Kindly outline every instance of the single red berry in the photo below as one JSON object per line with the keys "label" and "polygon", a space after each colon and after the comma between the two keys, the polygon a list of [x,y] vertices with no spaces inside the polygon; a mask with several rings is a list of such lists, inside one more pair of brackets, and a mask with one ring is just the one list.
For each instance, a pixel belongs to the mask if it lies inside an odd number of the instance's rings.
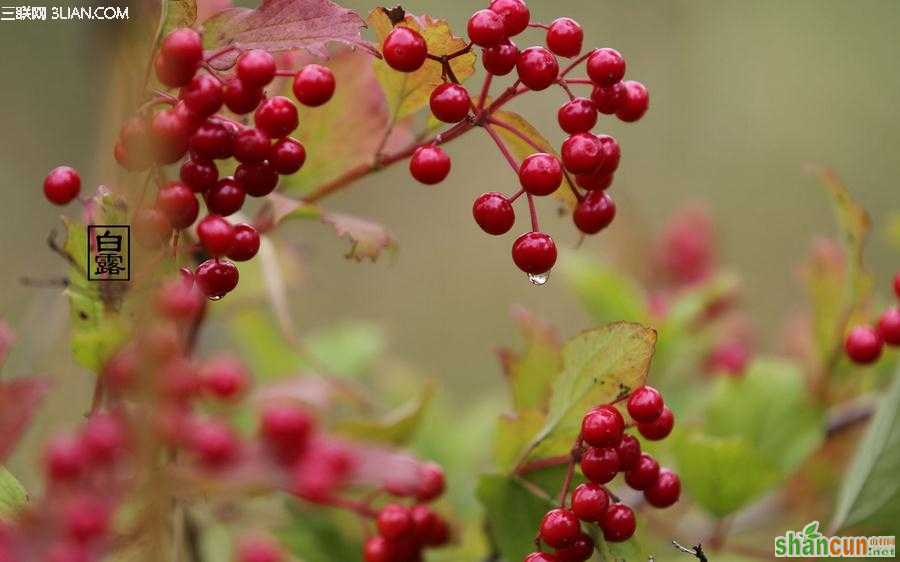
{"label": "single red berry", "polygon": [[555,20],[550,24],[546,37],[546,43],[548,48],[557,55],[564,57],[573,57],[578,55],[582,49],[583,37],[584,36],[582,27],[573,19],[566,17],[562,17]]}
{"label": "single red berry", "polygon": [[363,557],[365,562],[394,562],[396,558],[392,543],[383,537],[379,536],[375,536],[368,539],[365,544],[363,550]]}
{"label": "single red berry", "polygon": [[160,394],[175,404],[184,404],[198,396],[202,389],[202,382],[198,375],[196,365],[191,361],[177,355],[170,358],[154,377],[154,381]]}
{"label": "single red berry", "polygon": [[223,217],[228,216],[240,210],[244,204],[245,196],[245,192],[233,177],[226,177],[221,179],[210,189],[204,195],[204,197],[208,211],[212,214],[219,215]]}
{"label": "single red berry", "polygon": [[625,434],[616,449],[618,455],[620,467],[620,471],[626,471],[631,470],[636,467],[639,461],[641,453],[641,449],[639,441],[631,435]]}
{"label": "single red berry", "polygon": [[232,78],[225,81],[222,91],[222,96],[224,104],[233,112],[240,115],[250,113],[259,105],[263,98],[263,93],[262,89],[253,87],[246,84],[238,78]]}
{"label": "single red berry", "polygon": [[265,161],[257,164],[242,164],[238,166],[235,172],[235,179],[240,187],[249,195],[253,197],[262,197],[269,194],[277,187],[278,181],[278,173],[269,162]]}
{"label": "single red berry", "polygon": [[462,86],[458,84],[448,83],[444,83],[434,89],[431,94],[430,99],[430,108],[434,116],[439,120],[448,123],[456,123],[465,119],[469,112],[472,103],[469,95],[466,89]]}
{"label": "single red berry", "polygon": [[269,162],[278,174],[285,175],[289,175],[298,171],[305,164],[306,154],[304,146],[295,139],[288,137],[278,141],[271,147],[268,158]]}
{"label": "single red berry", "polygon": [[120,140],[115,143],[113,154],[117,163],[125,169],[131,172],[146,170],[152,163],[152,161],[144,160],[139,159],[134,153],[129,152],[123,142]]}
{"label": "single red berry", "polygon": [[664,405],[664,401],[659,391],[650,386],[643,386],[634,390],[629,397],[627,404],[627,408],[630,416],[637,422],[650,422],[654,421],[661,415]]}
{"label": "single red berry", "polygon": [[609,498],[605,489],[601,486],[591,482],[583,483],[576,487],[572,496],[572,510],[582,521],[591,522],[597,522],[601,521],[605,514],[609,503]]}
{"label": "single red berry", "polygon": [[559,562],[584,562],[592,557],[594,550],[594,543],[589,535],[583,533],[575,539],[571,545],[557,550],[556,555]]}
{"label": "single red berry", "polygon": [[253,226],[246,224],[239,224],[235,226],[234,242],[231,249],[227,254],[229,258],[235,261],[247,261],[253,258],[258,252],[260,245],[260,237],[258,231]]}
{"label": "single red berry", "polygon": [[610,505],[605,516],[601,522],[601,526],[605,539],[610,542],[622,542],[629,539],[633,535],[636,528],[636,523],[634,513],[632,509],[624,504],[619,503]]}
{"label": "single red berry", "polygon": [[595,86],[592,91],[591,98],[596,107],[599,112],[609,115],[614,114],[624,102],[626,93],[625,87],[620,81],[610,86]]}
{"label": "single red berry", "polygon": [[222,468],[233,462],[238,456],[239,442],[231,428],[227,425],[221,422],[213,420],[198,420],[193,423],[190,429],[189,444],[192,450],[197,456],[201,464],[210,469]]}
{"label": "single red berry", "polygon": [[608,189],[614,179],[614,175],[611,173],[598,173],[596,171],[590,174],[580,174],[576,175],[575,180],[576,184],[586,190],[591,191],[602,191]]}
{"label": "single red berry", "polygon": [[612,481],[620,469],[620,465],[616,449],[612,447],[605,447],[601,448],[593,447],[589,447],[582,456],[580,466],[583,474],[591,481],[597,484],[604,484]]}
{"label": "single red berry", "polygon": [[318,107],[328,102],[333,96],[336,85],[334,74],[329,68],[316,64],[309,64],[298,71],[295,76],[292,88],[295,96],[301,104],[312,107]]}
{"label": "single red berry", "polygon": [[87,452],[81,439],[71,435],[65,434],[56,437],[50,442],[46,450],[44,461],[46,474],[50,480],[56,482],[71,481],[77,479],[82,475],[88,460]]}
{"label": "single red berry", "polygon": [[179,100],[172,108],[176,116],[184,122],[189,134],[193,134],[205,120],[205,117],[198,114],[189,108],[187,104],[182,100]]}
{"label": "single red berry", "polygon": [[237,549],[237,558],[236,562],[282,562],[285,560],[281,550],[274,540],[255,535],[254,536],[244,537],[240,540]]}
{"label": "single red berry", "polygon": [[417,539],[421,540],[428,536],[432,529],[437,523],[438,518],[437,514],[426,505],[419,504],[412,507],[410,511],[413,522],[414,529],[413,534]]}
{"label": "single red berry", "polygon": [[469,37],[474,44],[483,47],[490,47],[498,44],[508,38],[505,28],[505,21],[503,17],[495,11],[488,9],[482,9],[473,13],[470,17],[467,24],[467,30]]}
{"label": "single red berry", "polygon": [[263,438],[272,449],[278,459],[286,464],[293,462],[305,451],[315,424],[312,416],[304,410],[293,405],[271,404],[265,406],[261,414],[260,431]]}
{"label": "single red berry", "polygon": [[281,96],[274,96],[262,102],[255,112],[255,122],[257,127],[272,138],[281,138],[288,135],[297,128],[299,122],[298,113],[296,107],[288,98]]}
{"label": "single red berry", "polygon": [[563,508],[556,508],[546,513],[541,522],[539,530],[540,538],[549,546],[555,548],[561,548],[569,545],[582,534],[578,518],[573,511]]}
{"label": "single red berry", "polygon": [[193,155],[201,159],[207,160],[222,159],[229,158],[232,154],[232,148],[233,136],[230,130],[223,125],[213,121],[208,121],[200,126],[197,130],[190,138],[190,148]]}
{"label": "single red berry", "polygon": [[67,204],[76,198],[80,194],[81,182],[78,172],[74,168],[67,166],[60,166],[53,169],[45,178],[43,185],[44,194],[47,200],[56,205],[63,205]]}
{"label": "single red berry", "polygon": [[704,366],[709,373],[725,373],[737,376],[741,375],[744,371],[751,357],[750,351],[744,341],[738,340],[726,340],[716,344],[710,352],[704,362]]}
{"label": "single red berry", "polygon": [[396,541],[407,537],[413,532],[414,526],[412,515],[409,509],[399,504],[389,504],[382,508],[379,512],[376,519],[376,523],[379,534],[392,541]]}
{"label": "single red berry", "polygon": [[556,81],[559,71],[559,67],[556,57],[544,47],[534,46],[521,51],[516,66],[518,75],[523,84],[532,90],[538,91],[546,89]]}
{"label": "single red berry", "polygon": [[445,179],[449,173],[451,168],[451,160],[444,150],[437,146],[424,146],[416,149],[410,160],[409,169],[412,176],[418,181],[427,185],[433,185],[439,183]]}
{"label": "single red berry", "polygon": [[845,350],[850,359],[856,363],[861,364],[869,364],[875,362],[881,355],[884,342],[877,329],[867,326],[857,326],[850,331],[847,336],[844,344]]}
{"label": "single red berry", "polygon": [[170,108],[154,114],[150,124],[150,134],[154,155],[157,161],[162,164],[170,164],[180,159],[187,150],[192,131],[191,123],[187,120],[174,109]]}
{"label": "single red berry", "polygon": [[610,86],[621,81],[625,74],[626,64],[624,59],[618,51],[610,48],[601,48],[592,52],[587,61],[586,71],[588,75],[593,83],[599,86]]}
{"label": "single red berry", "polygon": [[615,218],[616,208],[612,199],[604,191],[590,191],[578,204],[573,214],[573,220],[578,229],[586,234],[594,234],[606,228]]}
{"label": "single red berry", "polygon": [[425,538],[425,544],[432,547],[438,547],[446,545],[449,541],[451,536],[451,531],[449,526],[446,521],[439,517],[437,517]]}
{"label": "single red berry", "polygon": [[127,439],[126,430],[121,419],[113,414],[103,412],[99,412],[92,415],[85,424],[82,435],[82,441],[87,456],[92,463],[105,466],[120,457],[125,448]]}
{"label": "single red berry", "polygon": [[669,469],[663,468],[659,470],[658,476],[654,483],[644,490],[644,498],[653,506],[659,508],[665,508],[670,506],[677,502],[680,496],[681,488],[680,478]]}
{"label": "single red berry", "polygon": [[526,29],[530,20],[530,12],[524,0],[490,0],[489,9],[499,14],[502,18],[504,25],[505,34],[509,37],[517,35]]}
{"label": "single red berry", "polygon": [[515,214],[509,199],[501,193],[495,192],[488,192],[478,197],[473,204],[473,215],[478,226],[487,233],[494,235],[500,235],[508,232],[515,222]]}
{"label": "single red berry", "polygon": [[150,158],[150,140],[149,123],[145,116],[137,115],[129,118],[123,123],[119,133],[119,139],[129,154],[131,158],[149,162]]}
{"label": "single red berry", "polygon": [[520,183],[526,193],[538,196],[548,195],[556,191],[562,183],[563,175],[562,165],[554,155],[545,153],[536,153],[528,156],[521,162],[518,172]]}
{"label": "single red berry", "polygon": [[636,466],[625,473],[625,482],[632,488],[636,490],[645,490],[656,482],[660,469],[658,462],[650,455],[646,453],[642,453],[639,458]]}
{"label": "single red berry", "polygon": [[540,275],[549,271],[556,262],[557,250],[554,242],[547,233],[533,231],[521,235],[514,243],[512,250],[513,262],[523,271],[531,275]]}
{"label": "single red berry", "polygon": [[397,26],[386,37],[382,46],[382,53],[385,61],[393,69],[403,72],[413,72],[419,69],[425,62],[427,55],[427,44],[419,32],[408,27]]}
{"label": "single red berry", "polygon": [[884,311],[880,317],[878,324],[878,332],[884,342],[890,345],[900,345],[900,308],[896,307],[892,307]]}
{"label": "single red berry", "polygon": [[223,103],[222,94],[222,87],[220,82],[211,76],[206,74],[201,74],[195,76],[188,85],[183,88],[180,93],[180,98],[191,111],[201,117],[208,117],[216,113],[221,108]]}
{"label": "single red berry", "polygon": [[509,40],[489,48],[483,49],[482,56],[482,64],[487,72],[499,76],[504,76],[508,74],[515,68],[519,53],[517,46]]}
{"label": "single red berry", "polygon": [[203,297],[197,290],[194,285],[193,273],[188,270],[190,275],[188,281],[183,276],[165,283],[157,293],[156,306],[161,315],[176,321],[185,321],[197,319],[204,307]]}
{"label": "single red berry", "polygon": [[201,193],[213,187],[218,179],[219,173],[217,166],[211,161],[189,159],[184,162],[180,169],[180,178],[192,191]]}
{"label": "single red berry", "polygon": [[238,58],[236,66],[236,73],[238,77],[243,83],[251,88],[260,88],[270,83],[274,78],[277,71],[275,57],[266,51],[255,49],[244,53]]}
{"label": "single red berry", "polygon": [[534,552],[529,554],[524,558],[523,562],[559,562],[558,558],[554,555],[549,553],[543,552]]}
{"label": "single red berry", "polygon": [[209,360],[200,368],[199,375],[203,386],[208,393],[217,398],[227,400],[235,399],[244,392],[249,383],[249,376],[243,364],[235,358],[230,356],[223,356]]}
{"label": "single red berry", "polygon": [[199,33],[189,28],[184,27],[175,30],[168,34],[163,40],[160,49],[160,53],[171,63],[179,66],[196,68],[200,64],[203,54],[202,40]]}
{"label": "single red berry", "polygon": [[602,164],[604,156],[598,137],[588,132],[571,135],[563,142],[561,153],[563,162],[567,170],[575,174],[585,174],[592,173]]}
{"label": "single red berry", "polygon": [[637,427],[642,436],[649,440],[661,440],[668,436],[674,425],[674,416],[671,410],[665,405],[661,414],[655,421],[647,423],[638,423]]}
{"label": "single red berry", "polygon": [[639,120],[646,112],[649,106],[649,94],[645,86],[639,82],[633,81],[625,81],[623,84],[625,88],[625,92],[623,100],[616,112],[616,116],[621,120],[627,122],[633,122]]}
{"label": "single red berry", "polygon": [[616,171],[620,162],[621,152],[618,142],[612,136],[606,135],[598,135],[597,138],[602,156],[601,162],[594,172],[596,174],[608,175]]}
{"label": "single red berry", "polygon": [[99,497],[95,497],[85,494],[80,494],[66,502],[63,512],[63,524],[70,538],[79,543],[87,543],[104,535],[108,529],[110,518],[110,512],[107,506]]}
{"label": "single red berry", "polygon": [[191,189],[182,183],[178,182],[170,182],[165,186],[159,189],[156,201],[156,207],[165,214],[171,226],[176,229],[184,229],[190,226],[197,218],[199,211],[199,202]]}
{"label": "single red berry", "polygon": [[445,478],[443,469],[438,465],[434,463],[427,463],[420,468],[419,473],[420,480],[416,494],[416,499],[421,502],[429,502],[439,497],[443,494],[445,487]]}
{"label": "single red berry", "polygon": [[243,163],[257,163],[266,159],[269,155],[271,144],[271,140],[268,135],[256,128],[245,128],[235,134],[232,141],[232,146],[235,159]]}
{"label": "single red berry", "polygon": [[138,243],[143,247],[151,249],[160,247],[168,241],[172,234],[172,226],[169,222],[164,213],[157,209],[153,208],[146,208],[137,210],[134,217],[135,237]]}
{"label": "single red berry", "polygon": [[598,117],[598,113],[596,108],[591,100],[586,98],[575,98],[560,107],[557,114],[559,124],[563,131],[569,134],[581,133],[590,131],[596,124]]}
{"label": "single red berry", "polygon": [[212,256],[223,256],[229,252],[234,242],[234,227],[224,218],[214,214],[210,214],[200,221],[197,226],[197,232],[198,238],[207,253]]}
{"label": "single red berry", "polygon": [[182,87],[188,84],[195,74],[197,69],[197,66],[186,66],[175,64],[161,53],[154,59],[154,67],[155,73],[159,81],[166,86],[171,87]]}
{"label": "single red berry", "polygon": [[624,419],[615,407],[606,405],[595,408],[586,413],[582,420],[581,433],[582,437],[587,444],[593,447],[615,447],[620,443],[624,429]]}

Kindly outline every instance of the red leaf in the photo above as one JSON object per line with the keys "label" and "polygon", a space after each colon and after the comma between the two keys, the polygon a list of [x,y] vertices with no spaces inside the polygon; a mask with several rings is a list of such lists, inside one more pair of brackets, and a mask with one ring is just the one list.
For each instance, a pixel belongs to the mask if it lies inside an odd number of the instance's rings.
{"label": "red leaf", "polygon": [[0,463],[2,463],[11,452],[26,429],[36,408],[47,392],[49,385],[46,380],[38,378],[22,378],[0,383]]}

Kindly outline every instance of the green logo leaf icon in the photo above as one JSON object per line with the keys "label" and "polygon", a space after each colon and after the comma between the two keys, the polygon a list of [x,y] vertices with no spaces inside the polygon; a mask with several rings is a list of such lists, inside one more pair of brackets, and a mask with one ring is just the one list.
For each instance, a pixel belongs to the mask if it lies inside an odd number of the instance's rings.
{"label": "green logo leaf icon", "polygon": [[819,526],[819,521],[813,521],[805,526],[803,529],[803,533],[806,537],[811,538],[816,536],[820,534],[818,530]]}

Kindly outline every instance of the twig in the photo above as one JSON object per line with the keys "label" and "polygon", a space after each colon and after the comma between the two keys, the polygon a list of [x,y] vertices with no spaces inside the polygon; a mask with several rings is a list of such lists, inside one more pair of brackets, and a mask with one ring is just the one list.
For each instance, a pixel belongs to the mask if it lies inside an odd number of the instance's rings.
{"label": "twig", "polygon": [[684,553],[689,554],[695,557],[702,562],[709,562],[704,552],[700,543],[696,545],[689,548],[682,545],[676,541],[672,539],[672,543],[675,548]]}

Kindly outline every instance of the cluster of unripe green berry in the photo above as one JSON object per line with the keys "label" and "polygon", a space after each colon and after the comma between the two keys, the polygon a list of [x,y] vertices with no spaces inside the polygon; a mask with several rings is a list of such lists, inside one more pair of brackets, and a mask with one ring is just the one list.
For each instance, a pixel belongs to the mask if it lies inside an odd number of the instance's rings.
{"label": "cluster of unripe green berry", "polygon": [[[891,306],[881,313],[876,326],[862,325],[856,326],[848,332],[844,344],[846,354],[852,361],[858,364],[870,364],[875,362],[881,357],[884,345],[896,346],[900,345],[900,306]],[[900,273],[896,273],[893,279],[893,289],[896,296],[900,300]]]}

